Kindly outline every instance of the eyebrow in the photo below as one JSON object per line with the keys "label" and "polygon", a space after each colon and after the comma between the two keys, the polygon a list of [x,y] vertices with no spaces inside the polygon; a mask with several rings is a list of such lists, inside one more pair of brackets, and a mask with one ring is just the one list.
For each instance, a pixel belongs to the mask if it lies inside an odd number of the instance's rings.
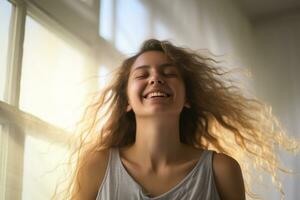
{"label": "eyebrow", "polygon": [[[174,67],[175,67],[173,63],[165,63],[158,65],[159,68]],[[150,68],[150,65],[143,65],[139,66],[132,70],[134,71],[139,69]]]}

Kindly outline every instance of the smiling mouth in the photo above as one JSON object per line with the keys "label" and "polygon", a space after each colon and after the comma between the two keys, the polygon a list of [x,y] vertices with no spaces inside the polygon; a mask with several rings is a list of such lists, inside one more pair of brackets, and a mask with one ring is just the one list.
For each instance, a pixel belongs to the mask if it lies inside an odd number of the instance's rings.
{"label": "smiling mouth", "polygon": [[143,97],[147,99],[158,98],[167,98],[171,96],[171,95],[164,92],[152,92],[148,94]]}

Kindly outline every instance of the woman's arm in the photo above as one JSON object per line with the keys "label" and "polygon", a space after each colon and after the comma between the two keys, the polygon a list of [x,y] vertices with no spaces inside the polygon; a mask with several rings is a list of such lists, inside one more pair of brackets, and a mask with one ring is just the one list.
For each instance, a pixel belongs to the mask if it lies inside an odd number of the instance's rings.
{"label": "woman's arm", "polygon": [[214,154],[213,163],[213,168],[215,176],[215,180],[218,191],[220,196],[222,200],[245,200],[245,191],[243,178],[240,166],[236,160],[231,157],[221,153],[218,154],[216,153]]}
{"label": "woman's arm", "polygon": [[85,156],[89,156],[85,159],[85,162],[82,167],[75,180],[76,181],[77,181],[75,185],[75,191],[73,191],[72,200],[95,200],[100,186],[103,180],[106,170],[108,162],[109,154],[109,150],[104,150],[100,152],[95,152]]}

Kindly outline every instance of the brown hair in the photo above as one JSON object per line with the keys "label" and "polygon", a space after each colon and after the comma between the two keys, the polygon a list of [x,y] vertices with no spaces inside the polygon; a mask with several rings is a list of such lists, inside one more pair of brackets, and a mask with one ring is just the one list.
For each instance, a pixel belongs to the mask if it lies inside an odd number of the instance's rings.
{"label": "brown hair", "polygon": [[114,147],[122,147],[135,143],[135,117],[133,112],[126,112],[127,102],[126,89],[131,66],[139,55],[147,51],[160,51],[165,53],[178,68],[182,74],[186,89],[186,94],[190,104],[191,108],[184,108],[180,117],[180,142],[198,147],[224,153],[233,157],[240,163],[244,176],[247,195],[251,198],[256,198],[250,187],[251,183],[250,171],[253,167],[264,171],[270,174],[283,198],[284,194],[280,181],[277,177],[278,170],[289,172],[280,166],[280,161],[275,152],[275,147],[280,147],[289,151],[296,151],[299,146],[297,141],[289,138],[285,133],[278,121],[271,111],[271,107],[254,98],[247,98],[242,92],[241,88],[233,84],[233,80],[227,77],[231,72],[217,66],[218,62],[214,59],[187,48],[177,47],[169,42],[151,39],[144,42],[139,52],[135,55],[126,59],[118,69],[113,80],[97,97],[95,102],[89,105],[78,127],[80,135],[73,157],[76,154],[76,166],[69,187],[66,191],[73,191],[68,197],[72,199],[76,193],[75,188],[80,189],[77,176],[91,152]]}

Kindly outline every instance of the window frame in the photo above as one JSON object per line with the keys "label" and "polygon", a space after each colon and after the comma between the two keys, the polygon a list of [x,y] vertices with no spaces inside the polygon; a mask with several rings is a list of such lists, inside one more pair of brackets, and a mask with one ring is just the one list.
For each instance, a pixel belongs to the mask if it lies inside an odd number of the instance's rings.
{"label": "window frame", "polygon": [[[12,6],[12,12],[10,22],[8,50],[6,82],[4,94],[4,101],[0,101],[0,123],[2,126],[2,130],[0,134],[1,144],[0,148],[1,152],[0,165],[0,186],[0,199],[22,199],[22,193],[25,138],[28,135],[47,141],[65,145],[70,139],[70,133],[31,114],[24,112],[19,109],[20,88],[22,68],[23,49],[25,30],[26,17],[28,15],[51,31],[59,36],[87,54],[84,55],[90,55],[94,62],[99,63],[99,55],[104,47],[107,51],[104,54],[111,54],[118,58],[123,56],[110,44],[100,37],[94,39],[93,45],[88,39],[83,37],[71,28],[67,27],[52,16],[47,11],[47,4],[43,9],[33,0],[7,0]],[[37,131],[26,133],[25,129],[28,122],[35,125],[32,128]],[[10,177],[7,170],[14,169],[14,178]],[[104,65],[106,60],[103,58]],[[96,30],[99,30],[97,25]],[[13,189],[8,189],[12,187],[13,185]],[[97,36],[99,31],[96,32]],[[78,2],[82,4],[79,0]]]}
{"label": "window frame", "polygon": [[[1,134],[2,139],[2,144],[1,149],[3,157],[1,161],[1,174],[2,178],[1,183],[4,187],[2,188],[0,196],[4,199],[21,199],[22,193],[23,165],[19,162],[23,163],[24,155],[24,146],[25,138],[18,127],[10,123],[3,123],[3,130]],[[4,92],[4,101],[5,101],[12,106],[18,109],[20,89],[21,66],[23,51],[22,53],[22,48],[24,37],[24,32],[26,12],[26,8],[23,1],[16,1],[12,2],[13,7],[10,22],[10,34],[8,45],[8,50],[7,73],[6,75],[7,79]],[[13,178],[8,176],[8,169],[13,169],[16,174]],[[13,185],[16,191],[9,190]],[[3,106],[5,110],[8,106]],[[15,148],[17,143],[19,148]]]}

